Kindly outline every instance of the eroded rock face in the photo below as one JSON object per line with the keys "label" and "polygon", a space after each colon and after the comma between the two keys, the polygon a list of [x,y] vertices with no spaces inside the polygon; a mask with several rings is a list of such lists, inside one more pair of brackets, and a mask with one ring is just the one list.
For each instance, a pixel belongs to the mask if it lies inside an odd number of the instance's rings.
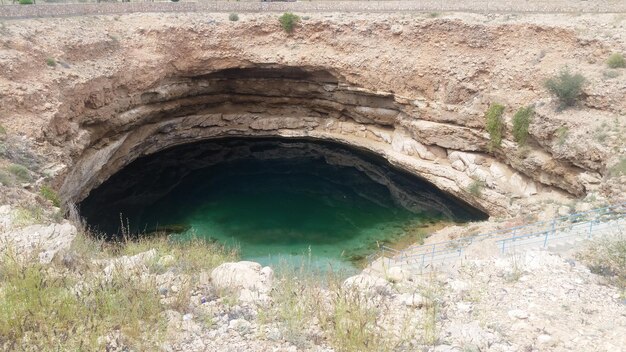
{"label": "eroded rock face", "polygon": [[[528,23],[496,24],[472,23],[472,19],[411,20],[399,31],[389,26],[390,21],[400,21],[391,14],[358,21],[354,19],[312,20],[290,37],[277,30],[274,18],[259,16],[234,24],[220,21],[207,23],[204,16],[189,14],[180,19],[167,15],[141,15],[145,21],[116,21],[108,16],[86,29],[78,19],[53,19],[20,23],[20,28],[8,26],[4,39],[12,50],[0,62],[5,74],[0,84],[13,94],[1,97],[3,117],[10,127],[38,137],[56,158],[68,165],[67,172],[58,177],[63,199],[78,202],[105,180],[138,157],[179,144],[225,136],[254,136],[322,139],[372,151],[397,166],[424,178],[439,188],[493,215],[516,213],[534,199],[577,197],[598,189],[612,151],[604,146],[578,146],[563,151],[556,130],[566,124],[574,129],[578,123],[558,114],[541,86],[545,77],[567,63],[592,71],[594,62],[601,62],[612,43],[579,40],[575,31]],[[519,106],[535,104],[539,113],[531,128],[531,142],[522,150],[507,132],[501,148],[489,151],[489,136],[484,130],[483,113],[492,101],[507,104],[506,121]],[[610,119],[626,111],[617,83],[609,81],[593,91],[594,99],[581,104],[581,117],[594,116]],[[50,52],[63,64],[53,68],[14,65]],[[27,43],[19,36],[31,26],[44,29],[52,36],[63,36],[63,43],[34,38]],[[469,191],[476,181],[485,185],[480,192]],[[30,118],[28,124],[12,123]],[[82,36],[69,35],[80,29]]]}

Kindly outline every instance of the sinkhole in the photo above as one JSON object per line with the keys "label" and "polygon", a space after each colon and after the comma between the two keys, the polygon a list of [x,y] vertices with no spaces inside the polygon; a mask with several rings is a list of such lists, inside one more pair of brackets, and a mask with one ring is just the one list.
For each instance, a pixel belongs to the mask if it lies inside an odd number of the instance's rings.
{"label": "sinkhole", "polygon": [[353,268],[359,266],[367,255],[374,252],[381,242],[400,246],[418,241],[431,228],[454,222],[485,219],[486,214],[447,194],[420,178],[393,167],[383,158],[372,153],[329,142],[301,139],[261,138],[223,138],[176,146],[135,160],[91,192],[79,205],[80,212],[92,230],[114,240],[123,234],[146,234],[166,233],[174,238],[182,240],[198,236],[229,246],[236,246],[242,259],[256,261],[266,265],[280,262],[303,263],[335,268]]}

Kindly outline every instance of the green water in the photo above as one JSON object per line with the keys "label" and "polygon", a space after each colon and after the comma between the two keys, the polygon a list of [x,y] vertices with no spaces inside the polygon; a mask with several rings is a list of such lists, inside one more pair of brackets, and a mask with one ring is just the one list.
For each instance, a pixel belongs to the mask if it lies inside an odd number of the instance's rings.
{"label": "green water", "polygon": [[[309,262],[315,267],[351,268],[355,262],[371,253],[379,242],[394,242],[414,232],[417,227],[455,217],[428,205],[434,196],[447,199],[421,180],[402,181],[403,186],[414,191],[421,197],[421,191],[428,195],[420,209],[406,209],[392,193],[387,185],[373,179],[360,169],[371,166],[387,179],[395,179],[394,170],[386,166],[382,167],[370,161],[357,167],[329,163],[327,152],[336,158],[338,147],[342,158],[349,152],[337,146],[312,147],[307,143],[299,144],[265,141],[241,141],[230,145],[212,145],[203,154],[196,149],[167,152],[160,157],[171,162],[158,163],[154,159],[146,160],[113,178],[83,203],[84,213],[95,212],[89,222],[115,233],[121,211],[133,231],[152,231],[173,225],[183,225],[189,229],[173,236],[182,239],[194,236],[202,236],[239,249],[242,258],[268,264]],[[222,155],[221,159],[204,164],[202,158],[212,159],[217,153]],[[133,183],[142,178],[149,180],[148,185]],[[105,201],[114,206],[100,207]],[[125,196],[112,201],[116,194]],[[364,157],[360,154],[357,159],[360,164]],[[285,158],[279,157],[285,148]]]}

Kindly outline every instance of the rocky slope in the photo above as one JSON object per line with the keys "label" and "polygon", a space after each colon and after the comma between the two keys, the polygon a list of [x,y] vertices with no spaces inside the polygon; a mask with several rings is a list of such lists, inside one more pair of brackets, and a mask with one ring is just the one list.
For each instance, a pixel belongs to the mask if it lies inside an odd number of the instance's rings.
{"label": "rocky slope", "polygon": [[[217,136],[275,136],[319,138],[373,151],[399,167],[420,175],[440,188],[495,216],[525,213],[529,205],[548,199],[564,202],[592,193],[601,199],[623,195],[623,173],[612,171],[624,153],[623,134],[626,88],[619,69],[608,75],[604,62],[611,52],[625,51],[624,19],[618,15],[562,15],[528,16],[447,14],[436,19],[420,14],[357,15],[331,14],[307,16],[290,36],[280,29],[275,14],[242,15],[239,22],[229,22],[225,14],[145,14],[9,21],[3,22],[0,55],[1,77],[0,122],[12,136],[22,135],[44,162],[30,171],[52,174],[64,200],[79,201],[95,187],[137,157],[174,145]],[[543,81],[566,66],[585,75],[588,80],[578,106],[561,112],[543,86]],[[507,131],[501,147],[491,152],[483,118],[486,108],[493,102],[504,103]],[[534,104],[536,115],[530,127],[530,143],[522,148],[512,141],[509,121],[517,108]],[[486,185],[480,193],[470,191],[475,182]]]}

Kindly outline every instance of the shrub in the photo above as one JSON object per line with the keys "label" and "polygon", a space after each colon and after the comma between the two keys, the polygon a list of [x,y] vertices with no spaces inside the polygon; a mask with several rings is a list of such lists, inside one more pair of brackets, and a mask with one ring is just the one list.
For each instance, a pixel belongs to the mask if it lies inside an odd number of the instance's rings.
{"label": "shrub", "polygon": [[282,13],[284,14],[279,17],[279,21],[282,28],[288,33],[292,33],[296,24],[300,21],[300,17],[292,13],[286,12],[288,13]]}
{"label": "shrub", "polygon": [[626,61],[624,57],[621,53],[614,53],[608,58],[607,63],[607,65],[611,68],[625,68],[626,66]]}
{"label": "shrub", "polygon": [[577,256],[588,265],[591,271],[596,274],[606,276],[612,284],[616,285],[622,292],[622,296],[626,298],[626,237],[621,233],[617,235],[603,237],[595,240],[591,243],[581,252]]}
{"label": "shrub", "polygon": [[239,19],[239,17],[237,13],[231,13],[229,16],[229,20],[232,21],[238,21]]}
{"label": "shrub", "polygon": [[566,107],[573,106],[582,91],[582,87],[586,79],[580,74],[572,74],[566,69],[556,76],[549,79],[545,82],[545,87],[560,100],[561,108]]}
{"label": "shrub", "polygon": [[19,4],[22,5],[26,5],[33,4],[33,0],[19,0]]}
{"label": "shrub", "polygon": [[8,167],[8,171],[14,175],[21,181],[28,182],[32,181],[32,178],[28,169],[25,167],[21,165],[17,164],[12,164]]}
{"label": "shrub", "polygon": [[470,194],[477,197],[481,196],[483,188],[485,187],[485,182],[480,180],[474,180],[469,186],[467,190]]}
{"label": "shrub", "polygon": [[612,79],[617,77],[620,76],[620,72],[617,70],[606,70],[604,71],[603,72],[603,77],[606,79]]}
{"label": "shrub", "polygon": [[496,103],[492,103],[489,108],[485,114],[486,125],[486,129],[490,136],[490,151],[500,146],[502,140],[502,136],[504,127],[502,117],[505,107],[502,105]]}
{"label": "shrub", "polygon": [[1,124],[0,126],[0,136],[2,136],[6,135],[6,130]]}
{"label": "shrub", "polygon": [[55,67],[57,63],[56,63],[55,59],[51,58],[47,58],[46,60],[46,64],[51,67]]}
{"label": "shrub", "polygon": [[4,172],[0,170],[0,184],[6,186],[11,186],[12,184],[12,180],[11,176]]}
{"label": "shrub", "polygon": [[50,201],[56,207],[60,207],[61,201],[60,203],[60,199],[58,195],[53,189],[48,186],[45,185],[40,188],[40,193],[42,197]]}
{"label": "shrub", "polygon": [[521,108],[516,112],[513,118],[513,135],[516,142],[520,145],[525,145],[529,134],[528,130],[534,113],[534,108],[529,106]]}

